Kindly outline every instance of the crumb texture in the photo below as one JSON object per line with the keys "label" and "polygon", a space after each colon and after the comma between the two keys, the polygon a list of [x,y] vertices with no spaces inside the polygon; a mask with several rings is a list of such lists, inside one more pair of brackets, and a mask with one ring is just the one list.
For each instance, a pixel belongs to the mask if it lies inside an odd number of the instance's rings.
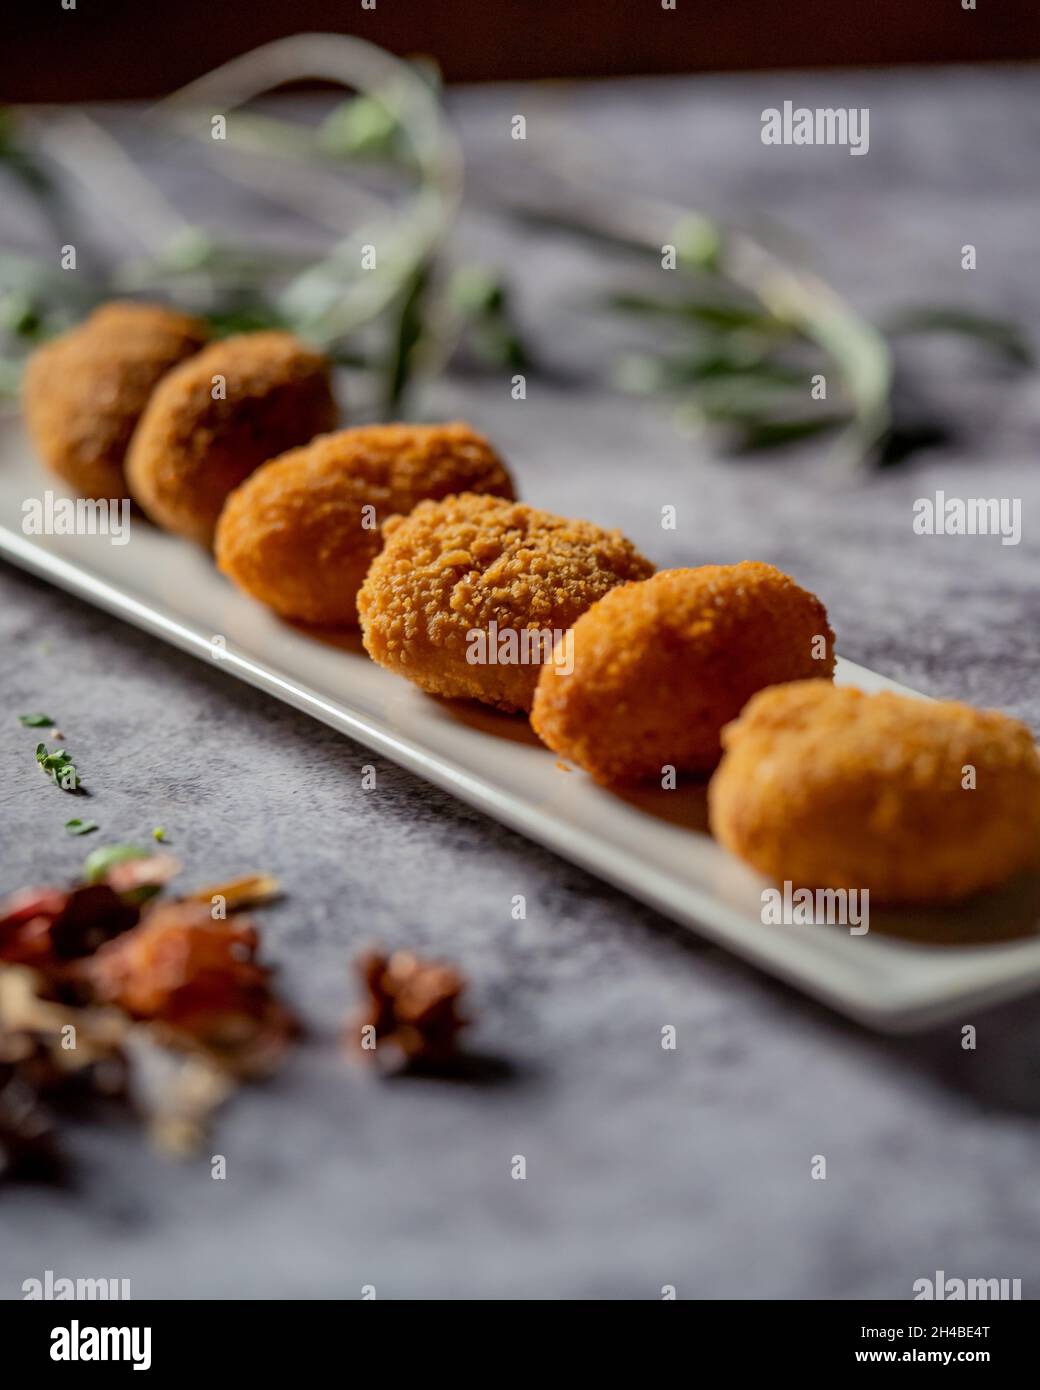
{"label": "crumb texture", "polygon": [[1021,871],[1040,866],[1040,757],[1027,726],[1000,713],[953,702],[933,702],[888,692],[873,695],[821,682],[805,682],[762,691],[724,732],[725,756],[709,788],[711,827],[720,842],[771,878],[810,888],[869,889],[873,902],[950,902],[995,886]]}
{"label": "crumb texture", "polygon": [[324,357],[287,333],[265,332],[239,335],[216,342],[165,376],[153,394],[132,441],[127,461],[127,476],[132,496],[159,526],[209,545],[226,496],[263,462],[334,427],[337,413],[331,390],[329,364]]}
{"label": "crumb texture", "polygon": [[528,629],[566,631],[591,604],[616,585],[649,576],[652,566],[619,531],[607,531],[587,521],[571,520],[515,502],[465,494],[419,505],[408,518],[393,518],[386,524],[386,546],[373,563],[358,600],[365,645],[374,660],[414,681],[429,693],[478,699],[508,710],[530,710],[539,665],[468,663],[469,633]]}
{"label": "crumb texture", "polygon": [[774,567],[754,561],[733,565],[667,570],[639,583],[611,591],[579,619],[574,628],[574,672],[546,666],[541,673],[532,714],[532,726],[551,749],[575,762],[603,783],[661,780],[666,768],[685,773],[709,773],[721,758],[721,731],[754,692],[770,684],[834,674],[834,638],[822,602]]}
{"label": "crumb texture", "polygon": [[382,544],[382,527],[391,515],[410,512],[421,500],[465,491],[513,498],[513,485],[508,470],[488,441],[464,423],[428,426],[388,425],[345,430],[326,435],[266,463],[230,494],[219,519],[215,548],[218,565],[239,586],[286,617],[312,624],[357,627],[357,592]]}
{"label": "crumb texture", "polygon": [[123,462],[134,431],[156,385],[166,373],[201,350],[208,334],[204,322],[156,304],[114,301],[95,310],[83,323],[38,348],[28,360],[23,387],[23,405],[27,427],[42,461],[84,497],[121,498],[127,493]]}

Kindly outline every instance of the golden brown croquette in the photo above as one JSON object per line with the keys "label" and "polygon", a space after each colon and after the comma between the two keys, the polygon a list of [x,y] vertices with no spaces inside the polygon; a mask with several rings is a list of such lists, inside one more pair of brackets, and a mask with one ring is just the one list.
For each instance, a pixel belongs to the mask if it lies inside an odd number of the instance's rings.
{"label": "golden brown croquette", "polygon": [[652,567],[618,531],[607,531],[586,521],[568,519],[515,502],[465,494],[435,502],[422,502],[407,518],[392,518],[385,527],[386,546],[373,562],[357,600],[366,648],[373,659],[436,695],[473,698],[506,710],[529,710],[540,669],[535,658],[549,659],[552,635],[568,629],[582,612],[615,585],[650,575]]}
{"label": "golden brown croquette", "polygon": [[115,301],[97,308],[83,323],[38,348],[28,360],[23,387],[23,403],[28,430],[43,461],[84,497],[121,498],[127,494],[123,463],[130,439],[154,388],[165,373],[200,350],[208,336],[204,322],[155,304]]}
{"label": "golden brown croquette", "polygon": [[710,826],[719,841],[770,878],[801,888],[867,889],[874,903],[939,903],[965,898],[1040,863],[1040,757],[1027,726],[998,712],[884,692],[873,695],[816,681],[773,687],[754,696],[738,720],[724,731],[725,756],[709,787]]}
{"label": "golden brown croquette", "polygon": [[513,487],[507,468],[486,439],[461,422],[429,426],[387,425],[345,430],[323,436],[260,467],[228,497],[217,527],[215,550],[218,565],[236,584],[286,617],[321,625],[357,626],[357,591],[382,543],[382,524],[394,513],[408,513],[422,500],[463,492],[513,498]]}
{"label": "golden brown croquette", "polygon": [[692,774],[713,770],[721,755],[720,732],[756,690],[773,683],[834,674],[833,636],[822,602],[767,563],[745,562],[737,565],[665,570],[642,582],[612,590],[580,617],[573,629],[573,669],[567,674],[565,662],[542,668],[532,712],[532,726],[551,750],[575,762],[602,783],[660,780],[665,767]]}
{"label": "golden brown croquette", "polygon": [[235,336],[216,342],[168,374],[154,391],[132,441],[126,467],[131,494],[156,524],[209,546],[217,520],[227,495],[263,462],[330,429],[337,420],[327,359],[287,333],[260,332]]}

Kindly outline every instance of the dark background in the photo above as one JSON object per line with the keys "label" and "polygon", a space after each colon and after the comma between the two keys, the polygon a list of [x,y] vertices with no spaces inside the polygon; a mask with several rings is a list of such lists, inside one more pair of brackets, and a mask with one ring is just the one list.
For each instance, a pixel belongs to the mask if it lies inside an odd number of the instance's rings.
{"label": "dark background", "polygon": [[1020,59],[1040,56],[1040,6],[1036,0],[977,0],[977,11],[963,11],[960,0],[676,0],[676,11],[663,11],[659,0],[378,0],[375,11],[363,10],[359,0],[176,0],[173,4],[133,0],[76,0],[76,10],[61,10],[61,0],[23,0],[6,19],[1,99],[22,103],[155,97],[262,43],[296,32],[329,31],[364,37],[396,53],[434,55],[448,81],[496,80],[781,67],[804,67]]}

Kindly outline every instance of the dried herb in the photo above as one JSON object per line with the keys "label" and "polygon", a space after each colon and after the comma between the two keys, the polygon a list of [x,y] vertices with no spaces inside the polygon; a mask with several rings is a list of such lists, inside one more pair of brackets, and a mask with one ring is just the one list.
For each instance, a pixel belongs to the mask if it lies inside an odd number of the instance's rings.
{"label": "dried herb", "polygon": [[138,919],[138,910],[105,883],[76,888],[69,895],[61,911],[52,922],[49,935],[52,953],[59,961],[90,955],[106,942],[133,927]]}
{"label": "dried herb", "polygon": [[109,1096],[120,1093],[125,1085],[125,1068],[121,1047],[129,1026],[128,1020],[114,1011],[66,1005],[47,997],[50,986],[43,975],[24,966],[0,965],[0,1178],[54,1178],[62,1171],[51,1105],[63,1103],[67,1096],[90,1094]]}
{"label": "dried herb", "polygon": [[152,854],[149,850],[130,844],[117,844],[100,847],[91,853],[84,862],[83,873],[87,883],[104,882],[128,900],[137,903],[142,903],[155,894],[181,870],[180,862],[169,854]]}
{"label": "dried herb", "polygon": [[0,1061],[0,1180],[51,1178],[60,1172],[60,1158],[56,1147],[53,1122],[50,1115],[40,1102],[38,1094],[20,1075],[17,1065]]}
{"label": "dried herb", "polygon": [[136,1019],[159,1021],[220,1055],[233,1070],[249,1073],[264,1069],[271,1055],[278,1053],[295,1031],[291,1016],[273,999],[269,970],[256,962],[257,930],[250,920],[216,921],[201,903],[178,901],[155,906],[135,929],[100,950],[91,963],[90,980],[98,1000],[115,1004]]}
{"label": "dried herb", "polygon": [[0,1053],[6,1061],[18,1063],[21,1077],[43,1096],[56,1097],[72,1083],[84,1078],[105,1095],[119,1091],[124,1077],[120,1050],[131,1026],[130,1020],[117,1010],[57,1000],[51,996],[47,979],[39,971],[23,966],[7,965],[0,967]]}
{"label": "dried herb", "polygon": [[82,990],[77,961],[89,955],[103,943],[136,923],[139,911],[106,885],[87,885],[68,891],[49,889],[29,889],[0,904],[0,960],[12,964],[30,966],[39,973],[58,996],[76,998]]}
{"label": "dried herb", "polygon": [[180,861],[170,854],[154,854],[113,863],[104,876],[104,882],[127,900],[137,903],[143,903],[160,891],[181,869]]}
{"label": "dried herb", "polygon": [[45,743],[38,743],[35,752],[36,760],[57,786],[67,791],[75,791],[81,786],[78,772],[68,752],[60,747],[49,753]]}
{"label": "dried herb", "polygon": [[203,903],[211,905],[220,899],[225,910],[236,910],[249,906],[256,906],[274,899],[280,892],[279,879],[267,874],[254,874],[212,884],[185,895],[187,901]]}
{"label": "dried herb", "polygon": [[98,823],[92,820],[86,820],[79,818],[72,818],[66,822],[64,828],[70,834],[76,836],[84,835],[90,833],[99,828]]}
{"label": "dried herb", "polygon": [[377,951],[368,951],[355,964],[367,996],[359,1014],[348,1030],[348,1042],[362,1053],[391,1066],[441,1066],[457,1053],[457,1034],[468,1022],[457,1011],[465,979],[452,964],[422,959],[411,951],[397,951],[388,957]]}
{"label": "dried herb", "polygon": [[234,1090],[236,1080],[221,1064],[203,1051],[185,1051],[182,1045],[173,1048],[159,1026],[137,1024],[131,1028],[123,1046],[129,1062],[128,1084],[130,1100],[145,1118],[153,1142],[165,1152],[180,1156],[193,1154],[205,1139],[214,1115]]}
{"label": "dried herb", "polygon": [[[239,1082],[271,1071],[298,1030],[295,1019],[273,993],[270,971],[257,961],[258,931],[247,918],[215,919],[208,902],[152,899],[180,866],[170,855],[147,855],[126,845],[105,847],[88,858],[87,867],[94,880],[69,889],[29,888],[0,904],[0,1178],[23,1171],[51,1133],[43,1098],[59,1099],[73,1083],[91,1093],[123,1096],[141,1110],[155,1139],[167,1150],[184,1153],[196,1146],[214,1112]],[[278,884],[269,876],[255,875],[223,885],[223,907],[272,896]]]}
{"label": "dried herb", "polygon": [[128,860],[145,859],[149,857],[149,850],[131,844],[115,844],[99,847],[91,852],[83,864],[83,877],[87,883],[97,883],[105,880],[111,868]]}

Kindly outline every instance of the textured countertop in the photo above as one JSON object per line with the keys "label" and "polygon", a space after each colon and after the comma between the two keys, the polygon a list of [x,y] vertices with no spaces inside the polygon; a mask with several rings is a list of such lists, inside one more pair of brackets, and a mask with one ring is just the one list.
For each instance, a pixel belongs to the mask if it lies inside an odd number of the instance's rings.
{"label": "textured countertop", "polygon": [[[92,785],[90,813],[113,839],[137,838],[162,823],[194,882],[257,867],[282,876],[287,898],[261,914],[265,953],[310,1031],[274,1082],[242,1091],[219,1120],[211,1151],[227,1156],[228,1180],[213,1182],[207,1157],[180,1165],[153,1155],[134,1126],[73,1125],[74,1184],[0,1190],[0,1297],[18,1297],[26,1277],[127,1277],[139,1297],[357,1297],[371,1283],[380,1297],[657,1298],[672,1284],[680,1297],[909,1298],[918,1277],[1021,1277],[1026,1298],[1039,1293],[1040,1022],[1030,1000],[908,1039],[882,1040],[826,1012],[399,769],[380,765],[378,793],[361,791],[364,750],[289,708],[7,567],[0,567],[0,890],[71,875],[89,844],[63,835],[66,807],[39,775],[16,713],[42,707],[57,717]],[[821,448],[747,462],[722,459],[678,432],[665,409],[597,392],[585,372],[605,349],[601,327],[579,307],[587,287],[622,275],[584,247],[554,236],[517,235],[484,209],[468,206],[453,252],[505,266],[533,342],[572,382],[533,379],[523,404],[499,381],[449,379],[422,403],[429,414],[463,414],[501,444],[529,501],[623,527],[661,565],[761,558],[782,566],[825,598],[844,655],[928,693],[998,706],[1040,727],[1040,565],[1038,561],[1040,381],[1004,375],[970,349],[928,346],[908,357],[919,389],[961,427],[956,441],[882,475],[837,476]],[[729,217],[758,212],[808,238],[828,276],[871,315],[904,302],[966,303],[1036,323],[1040,300],[1036,245],[1040,118],[1035,70],[788,75],[460,91],[451,98],[478,185],[502,176],[511,114],[527,112],[530,140],[545,109],[601,144],[620,184]],[[472,1046],[507,1063],[487,1081],[375,1080],[343,1062],[335,1037],[353,993],[347,961],[371,937],[457,959],[472,978]],[[871,153],[764,148],[758,113],[789,98],[807,105],[870,105]],[[1024,541],[913,535],[912,502],[935,493],[1022,498]],[[964,242],[978,245],[978,270],[959,269]],[[678,507],[678,531],[658,527],[663,503]],[[977,1051],[961,1051],[961,1023],[978,1027]],[[527,921],[510,919],[513,894],[527,896]],[[677,1027],[677,1050],[660,1049],[661,1025]],[[810,1178],[813,1155],[827,1156],[827,1180]],[[526,1181],[509,1176],[515,1154],[527,1158]]]}

